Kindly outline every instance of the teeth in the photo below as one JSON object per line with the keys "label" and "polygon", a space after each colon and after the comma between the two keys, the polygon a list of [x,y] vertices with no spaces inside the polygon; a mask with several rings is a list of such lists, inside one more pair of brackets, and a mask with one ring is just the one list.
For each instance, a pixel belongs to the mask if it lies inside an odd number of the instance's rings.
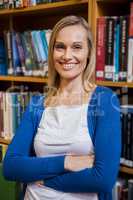
{"label": "teeth", "polygon": [[71,69],[76,65],[74,64],[65,64],[63,65],[64,69]]}

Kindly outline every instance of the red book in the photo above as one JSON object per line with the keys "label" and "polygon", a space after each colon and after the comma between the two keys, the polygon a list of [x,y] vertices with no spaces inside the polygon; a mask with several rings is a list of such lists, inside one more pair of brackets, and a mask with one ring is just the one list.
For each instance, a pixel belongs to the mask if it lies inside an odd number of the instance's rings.
{"label": "red book", "polygon": [[133,2],[131,2],[130,7],[130,11],[129,24],[129,37],[133,37]]}
{"label": "red book", "polygon": [[104,80],[104,75],[105,59],[105,46],[106,30],[106,18],[104,17],[99,17],[97,20],[97,30],[96,45],[96,80]]}

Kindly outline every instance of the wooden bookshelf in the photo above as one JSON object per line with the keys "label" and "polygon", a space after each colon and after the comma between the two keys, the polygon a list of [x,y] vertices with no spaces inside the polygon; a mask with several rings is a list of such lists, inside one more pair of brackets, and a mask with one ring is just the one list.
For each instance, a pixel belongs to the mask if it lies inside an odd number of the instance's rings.
{"label": "wooden bookshelf", "polygon": [[10,144],[11,140],[7,139],[0,138],[0,144],[6,144],[6,145]]}
{"label": "wooden bookshelf", "polygon": [[51,10],[52,12],[52,14],[57,12],[61,12],[61,11],[63,12],[69,9],[70,8],[75,9],[73,10],[78,9],[82,9],[80,8],[84,7],[88,5],[88,0],[67,0],[65,1],[49,3],[46,3],[38,5],[25,8],[20,8],[16,9],[18,8],[10,9],[1,9],[0,12],[0,16],[8,15],[13,16],[19,15],[23,14],[21,15],[29,14],[27,15],[32,14],[36,14],[42,12],[46,14],[51,14]]}
{"label": "wooden bookshelf", "polygon": [[121,3],[119,4],[127,2],[127,0],[95,0],[99,3],[103,3],[101,2],[106,3],[108,4],[109,3]]}
{"label": "wooden bookshelf", "polygon": [[125,167],[126,166],[121,166],[120,168],[120,172],[126,173],[132,175],[133,175],[133,168]]}
{"label": "wooden bookshelf", "polygon": [[46,78],[41,77],[43,78],[40,77],[30,77],[26,76],[28,77],[24,76],[0,76],[0,81],[11,82],[25,82],[29,83],[27,82],[34,83],[47,83],[48,81],[48,79]]}
{"label": "wooden bookshelf", "polygon": [[119,82],[105,81],[96,81],[96,84],[101,86],[114,87],[122,87],[133,88],[133,81],[132,83],[124,82]]}

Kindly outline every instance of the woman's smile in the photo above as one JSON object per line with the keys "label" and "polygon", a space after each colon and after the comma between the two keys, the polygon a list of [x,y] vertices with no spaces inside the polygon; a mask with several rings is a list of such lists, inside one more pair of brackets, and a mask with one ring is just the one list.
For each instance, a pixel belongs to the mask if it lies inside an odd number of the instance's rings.
{"label": "woman's smile", "polygon": [[59,62],[63,69],[67,71],[72,69],[76,67],[78,63],[63,63]]}

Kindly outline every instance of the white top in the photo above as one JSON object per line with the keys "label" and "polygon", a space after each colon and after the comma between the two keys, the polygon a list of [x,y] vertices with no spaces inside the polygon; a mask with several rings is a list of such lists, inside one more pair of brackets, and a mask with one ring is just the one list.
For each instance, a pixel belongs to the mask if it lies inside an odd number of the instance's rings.
{"label": "white top", "polygon": [[[93,145],[92,141],[88,132],[87,113],[88,108],[88,104],[82,104],[84,105],[71,106],[67,106],[63,105],[55,107],[47,107],[43,113],[34,141],[34,146],[37,157],[47,157],[61,155],[75,154],[80,155],[86,155],[94,153]],[[98,197],[96,193],[66,193],[55,190],[44,185],[40,186],[35,183],[30,183],[32,184],[28,184],[24,200],[82,200],[98,200]]]}

